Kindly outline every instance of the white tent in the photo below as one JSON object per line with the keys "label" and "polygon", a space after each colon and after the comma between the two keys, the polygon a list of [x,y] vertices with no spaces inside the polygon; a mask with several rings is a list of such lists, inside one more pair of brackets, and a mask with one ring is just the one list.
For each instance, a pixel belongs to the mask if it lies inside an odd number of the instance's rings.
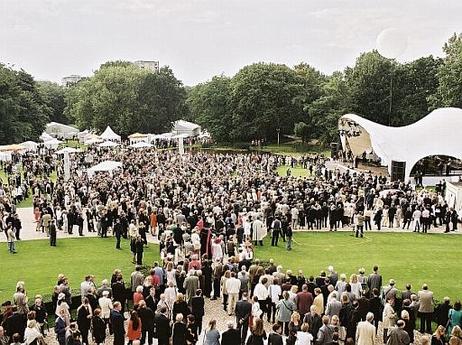
{"label": "white tent", "polygon": [[50,135],[54,137],[64,139],[68,139],[73,138],[78,135],[79,131],[77,128],[67,125],[55,122],[51,122],[46,125],[46,127],[45,132]]}
{"label": "white tent", "polygon": [[100,136],[101,139],[108,141],[119,141],[121,140],[121,136],[116,134],[111,128],[109,125],[105,130]]}
{"label": "white tent", "polygon": [[68,147],[66,147],[60,150],[56,151],[56,154],[60,154],[71,153],[69,154],[81,152],[81,150],[79,149]]}
{"label": "white tent", "polygon": [[44,142],[46,141],[50,141],[50,140],[54,139],[52,136],[45,132],[43,132],[39,138],[41,140]]}
{"label": "white tent", "polygon": [[53,139],[46,141],[45,141],[43,145],[47,148],[55,149],[63,142],[57,139],[53,138]]}
{"label": "white tent", "polygon": [[119,144],[115,142],[111,141],[106,141],[98,145],[100,147],[115,147],[119,146]]}
{"label": "white tent", "polygon": [[196,136],[201,134],[201,129],[200,125],[190,122],[183,120],[178,120],[173,123],[173,125],[172,132],[176,134],[188,134],[188,136]]}
{"label": "white tent", "polygon": [[[436,155],[444,155],[462,159],[462,136],[457,135],[457,129],[462,127],[462,109],[456,108],[440,108],[433,111],[422,119],[408,126],[396,127],[389,127],[371,121],[354,114],[346,114],[339,119],[339,127],[343,146],[357,146],[357,152],[352,152],[357,156],[371,147],[373,151],[381,160],[381,164],[387,167],[391,175],[392,162],[405,163],[404,181],[409,181],[411,171],[415,164],[420,160],[426,157]],[[351,128],[356,128],[350,134]]]}
{"label": "white tent", "polygon": [[38,143],[31,141],[27,141],[20,144],[26,151],[33,151],[33,152],[37,151],[38,145]]}
{"label": "white tent", "polygon": [[149,143],[143,142],[136,142],[138,143],[131,144],[130,147],[133,148],[148,148],[153,147],[153,145]]}
{"label": "white tent", "polygon": [[90,178],[94,174],[98,172],[109,172],[111,173],[116,170],[122,168],[122,164],[121,162],[113,161],[107,160],[109,161],[104,161],[92,167],[87,170],[87,174],[88,174]]}

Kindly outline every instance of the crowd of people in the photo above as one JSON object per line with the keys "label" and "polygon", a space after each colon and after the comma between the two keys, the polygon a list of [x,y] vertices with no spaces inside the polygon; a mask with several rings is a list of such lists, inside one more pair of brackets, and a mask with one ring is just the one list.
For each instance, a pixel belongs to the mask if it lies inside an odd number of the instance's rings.
{"label": "crowd of people", "polygon": [[[329,169],[326,159],[318,155],[298,159],[268,154],[190,153],[183,155],[171,151],[119,149],[104,150],[89,148],[86,152],[72,156],[69,179],[64,179],[63,162],[48,151],[40,155],[25,155],[3,166],[9,177],[0,188],[0,207],[2,227],[7,235],[10,251],[14,253],[14,241],[20,238],[20,221],[15,219],[18,193],[25,197],[32,193],[36,228],[50,236],[50,245],[56,245],[56,232],[95,232],[102,237],[115,236],[117,249],[121,248],[121,238],[128,238],[136,267],[127,284],[119,270],[98,288],[90,275],[80,286],[82,301],[74,323],[70,311],[72,303],[70,284],[64,275],[59,275],[53,294],[53,305],[56,316],[55,329],[60,345],[89,343],[90,334],[96,344],[104,343],[107,332],[113,335],[114,344],[151,342],[155,336],[159,345],[195,345],[202,333],[205,345],[236,344],[259,345],[263,343],[297,345],[374,344],[379,321],[383,323],[383,342],[395,345],[413,343],[416,315],[421,316],[420,333],[432,333],[431,319],[438,314],[438,329],[431,341],[439,345],[452,338],[452,345],[460,332],[460,303],[442,302],[435,314],[433,296],[426,285],[416,294],[411,287],[400,293],[391,279],[384,287],[378,270],[367,277],[363,269],[347,278],[330,269],[316,277],[305,277],[301,272],[297,275],[274,264],[265,265],[254,258],[254,247],[263,245],[264,237],[270,236],[272,245],[277,247],[280,236],[290,251],[293,229],[327,229],[335,232],[339,227],[351,227],[359,237],[374,224],[379,231],[382,227],[399,227],[426,232],[432,227],[445,226],[447,231],[457,230],[458,214],[445,202],[443,185],[438,192],[417,192],[409,185],[366,173]],[[40,342],[46,326],[41,297],[36,296],[33,306],[28,308],[24,283],[19,283],[14,297],[3,316],[6,341]],[[213,319],[204,327],[205,299],[220,300],[223,310],[235,319],[226,332],[220,334]],[[148,235],[160,241],[160,261],[144,272],[141,268]],[[88,166],[108,159],[122,162],[122,169],[109,173],[86,174]],[[275,172],[279,165],[291,166],[300,165],[309,171],[309,178],[302,179],[289,176],[280,176]],[[50,177],[54,169],[59,177],[54,182]],[[128,325],[123,321],[128,312]]]}

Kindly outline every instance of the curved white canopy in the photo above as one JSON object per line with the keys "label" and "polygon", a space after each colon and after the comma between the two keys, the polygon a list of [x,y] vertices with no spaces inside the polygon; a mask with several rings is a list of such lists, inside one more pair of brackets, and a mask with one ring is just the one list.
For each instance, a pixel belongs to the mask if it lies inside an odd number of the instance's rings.
{"label": "curved white canopy", "polygon": [[111,141],[106,141],[98,145],[100,147],[115,147],[119,146],[119,144],[115,142]]}
{"label": "curved white canopy", "polygon": [[91,177],[94,173],[99,172],[112,172],[120,168],[122,168],[122,163],[120,162],[108,160],[106,161],[100,162],[100,163],[88,169],[87,170],[88,175]]}
{"label": "curved white canopy", "polygon": [[341,119],[350,120],[362,127],[369,135],[372,148],[377,155],[382,159],[382,164],[390,166],[391,161],[406,162],[406,180],[408,180],[411,171],[414,165],[420,160],[428,156],[439,155],[444,155],[462,159],[462,137],[459,133],[459,129],[462,128],[462,109],[458,108],[440,108],[433,111],[422,119],[408,126],[396,127],[392,127],[384,126],[363,118],[355,114],[349,114],[343,115]]}

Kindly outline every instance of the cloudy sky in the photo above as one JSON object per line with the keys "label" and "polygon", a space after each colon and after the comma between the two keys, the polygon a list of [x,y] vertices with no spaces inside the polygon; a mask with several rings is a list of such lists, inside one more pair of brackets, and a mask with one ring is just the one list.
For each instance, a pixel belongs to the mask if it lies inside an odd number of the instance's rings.
{"label": "cloudy sky", "polygon": [[457,0],[0,0],[0,61],[26,70],[39,79],[58,81],[64,76],[72,74],[89,75],[102,63],[108,60],[159,60],[161,65],[169,65],[187,86],[210,79],[215,74],[233,75],[244,65],[260,61],[284,63],[291,66],[304,60],[327,74],[352,64],[359,53],[376,48],[377,37],[384,29],[393,28],[403,33],[407,40],[407,48],[398,60],[407,61],[429,54],[442,55],[441,46],[453,32],[462,32],[462,0]]}

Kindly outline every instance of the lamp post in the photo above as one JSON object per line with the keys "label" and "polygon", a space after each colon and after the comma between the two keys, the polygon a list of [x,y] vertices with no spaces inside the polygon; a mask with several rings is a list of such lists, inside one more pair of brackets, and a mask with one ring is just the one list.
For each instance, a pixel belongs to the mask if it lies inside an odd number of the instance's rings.
{"label": "lamp post", "polygon": [[277,143],[279,147],[280,144],[280,128],[278,128],[276,129],[277,133]]}

